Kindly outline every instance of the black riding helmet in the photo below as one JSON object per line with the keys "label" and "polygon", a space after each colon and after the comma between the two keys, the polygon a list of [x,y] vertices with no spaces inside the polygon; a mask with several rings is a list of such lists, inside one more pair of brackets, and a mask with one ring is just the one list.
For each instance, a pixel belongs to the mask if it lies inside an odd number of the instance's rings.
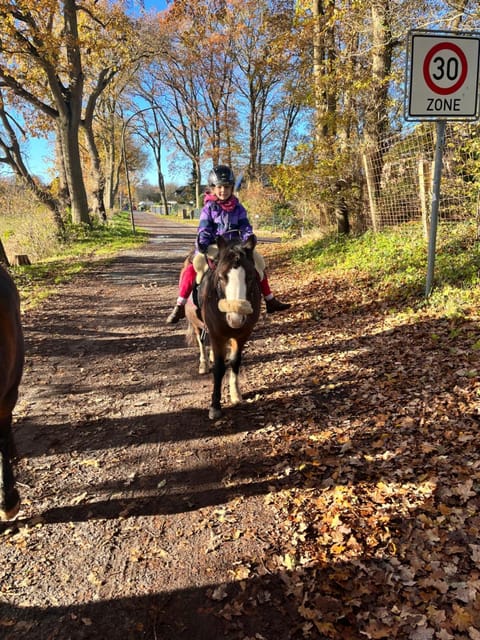
{"label": "black riding helmet", "polygon": [[235,177],[233,171],[229,166],[225,165],[218,165],[210,171],[208,178],[208,184],[210,187],[221,186],[233,186],[235,181]]}

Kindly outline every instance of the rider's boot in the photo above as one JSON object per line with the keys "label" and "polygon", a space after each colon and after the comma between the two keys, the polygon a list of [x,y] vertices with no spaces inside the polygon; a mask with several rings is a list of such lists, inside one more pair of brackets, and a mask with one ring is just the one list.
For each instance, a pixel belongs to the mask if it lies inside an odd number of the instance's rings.
{"label": "rider's boot", "polygon": [[184,305],[182,305],[176,304],[166,321],[166,324],[176,324],[180,319],[185,318],[185,309]]}
{"label": "rider's boot", "polygon": [[268,314],[273,313],[279,311],[283,311],[291,307],[291,303],[283,303],[274,297],[266,301],[266,309]]}

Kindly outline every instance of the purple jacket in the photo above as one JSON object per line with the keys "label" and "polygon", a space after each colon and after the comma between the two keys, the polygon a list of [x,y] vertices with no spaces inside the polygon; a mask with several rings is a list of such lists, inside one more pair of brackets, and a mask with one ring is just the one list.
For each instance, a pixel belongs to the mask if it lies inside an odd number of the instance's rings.
{"label": "purple jacket", "polygon": [[205,199],[205,203],[200,214],[198,230],[197,231],[197,247],[199,251],[204,252],[210,245],[215,243],[217,236],[222,236],[228,240],[238,238],[243,242],[247,240],[253,234],[253,230],[248,219],[248,215],[244,207],[240,203],[237,198],[233,196],[223,204],[214,197],[208,193]]}

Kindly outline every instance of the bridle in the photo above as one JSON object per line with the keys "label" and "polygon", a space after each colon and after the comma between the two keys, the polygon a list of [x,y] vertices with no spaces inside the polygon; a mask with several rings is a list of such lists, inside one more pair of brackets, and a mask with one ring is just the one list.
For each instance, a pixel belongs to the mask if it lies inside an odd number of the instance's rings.
{"label": "bridle", "polygon": [[[219,265],[221,266],[223,259],[216,262],[214,260],[212,265],[209,260],[209,266],[212,272],[212,276],[214,281],[214,287],[218,300],[225,299],[225,293],[220,274]],[[229,250],[234,254],[232,262],[224,272],[227,273],[238,266],[244,267],[246,273],[248,276],[248,270],[242,263],[242,255],[246,261],[247,259],[245,252],[240,248]],[[247,277],[247,293],[251,293],[251,285]]]}

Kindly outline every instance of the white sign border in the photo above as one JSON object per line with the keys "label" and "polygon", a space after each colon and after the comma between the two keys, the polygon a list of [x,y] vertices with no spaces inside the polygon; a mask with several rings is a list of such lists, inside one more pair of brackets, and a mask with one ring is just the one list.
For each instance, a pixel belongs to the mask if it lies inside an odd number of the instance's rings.
{"label": "white sign border", "polygon": [[450,114],[442,115],[437,114],[427,115],[411,115],[409,111],[411,101],[412,85],[411,79],[412,73],[412,44],[414,36],[420,36],[444,38],[454,39],[455,38],[468,38],[480,40],[480,32],[476,31],[468,32],[460,31],[424,30],[420,30],[413,29],[408,32],[405,78],[404,109],[404,117],[406,121],[434,121],[438,120],[471,121],[475,121],[479,119],[480,102],[479,90],[480,74],[480,55],[477,67],[477,75],[475,105],[475,113],[470,115],[462,115],[454,116]]}

